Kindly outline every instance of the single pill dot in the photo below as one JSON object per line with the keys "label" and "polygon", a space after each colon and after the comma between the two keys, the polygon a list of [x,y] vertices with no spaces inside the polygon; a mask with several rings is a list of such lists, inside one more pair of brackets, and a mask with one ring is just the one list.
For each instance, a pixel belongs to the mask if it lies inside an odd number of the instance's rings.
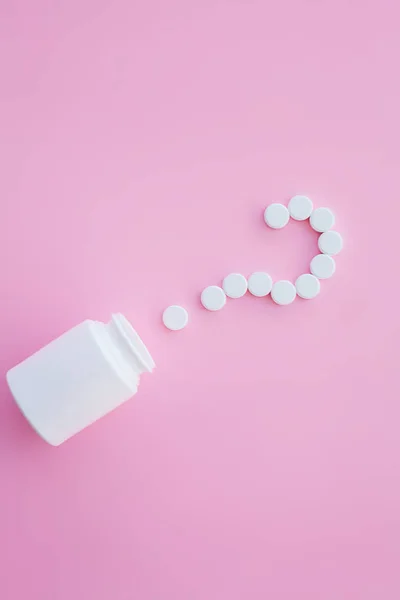
{"label": "single pill dot", "polygon": [[212,311],[217,311],[223,308],[226,303],[226,296],[224,290],[218,286],[209,286],[202,291],[201,298],[201,302],[206,309]]}
{"label": "single pill dot", "polygon": [[319,294],[320,290],[320,281],[314,275],[310,274],[302,274],[296,279],[295,285],[298,296],[304,299],[310,299],[315,298]]}
{"label": "single pill dot", "polygon": [[338,232],[334,231],[328,231],[323,233],[319,236],[318,243],[319,248],[322,253],[332,256],[338,254],[342,250],[343,246],[343,241],[342,237]]}
{"label": "single pill dot", "polygon": [[247,282],[246,278],[242,275],[238,273],[233,273],[224,278],[222,287],[228,297],[233,298],[239,298],[246,294],[247,288]]}
{"label": "single pill dot", "polygon": [[288,209],[291,217],[296,220],[301,221],[305,220],[309,218],[312,212],[313,206],[311,199],[306,196],[301,195],[297,195],[292,197],[288,205]]}
{"label": "single pill dot", "polygon": [[286,280],[282,280],[273,284],[271,292],[271,295],[274,302],[280,305],[286,305],[291,304],[295,300],[296,294],[296,289],[294,285],[290,281]]}
{"label": "single pill dot", "polygon": [[268,295],[271,291],[273,283],[271,277],[268,273],[262,272],[255,272],[250,275],[248,281],[248,288],[251,294],[257,297],[264,297]]}
{"label": "single pill dot", "polygon": [[282,204],[277,203],[273,203],[266,208],[264,214],[264,219],[267,225],[272,228],[277,229],[283,228],[287,224],[289,220],[289,212],[286,206]]}
{"label": "single pill dot", "polygon": [[333,227],[335,223],[335,215],[329,208],[321,207],[312,211],[310,218],[310,224],[312,228],[316,231],[321,233],[327,231]]}
{"label": "single pill dot", "polygon": [[183,329],[187,325],[188,321],[188,313],[185,308],[177,305],[172,305],[164,310],[162,319],[165,326],[169,329],[173,331],[177,331]]}
{"label": "single pill dot", "polygon": [[326,254],[318,254],[311,260],[310,267],[311,273],[320,279],[328,279],[334,274],[336,269],[336,265],[334,259],[330,256]]}

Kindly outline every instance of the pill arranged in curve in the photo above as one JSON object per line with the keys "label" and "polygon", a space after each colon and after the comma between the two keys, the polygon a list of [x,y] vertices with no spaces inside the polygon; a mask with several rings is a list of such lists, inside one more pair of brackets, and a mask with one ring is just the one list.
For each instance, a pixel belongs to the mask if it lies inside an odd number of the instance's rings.
{"label": "pill arranged in curve", "polygon": [[[286,226],[291,218],[297,221],[308,221],[313,230],[319,233],[318,246],[320,253],[313,257],[310,263],[310,272],[299,275],[294,284],[287,280],[280,280],[273,282],[272,278],[267,272],[257,271],[251,274],[247,279],[243,274],[235,272],[229,274],[222,280],[222,286],[216,285],[210,285],[202,291],[200,299],[203,307],[209,311],[215,312],[220,310],[227,304],[227,298],[236,299],[243,297],[247,291],[255,297],[264,298],[270,295],[273,301],[280,306],[286,306],[292,303],[297,296],[306,300],[313,299],[320,293],[321,285],[320,281],[331,277],[336,272],[336,264],[334,258],[343,248],[343,239],[340,233],[332,229],[335,224],[335,215],[331,209],[324,207],[314,208],[311,199],[304,195],[295,195],[289,200],[288,207],[280,203],[273,203],[267,206],[264,212],[264,219],[267,226],[272,229],[279,230]],[[174,305],[167,308],[163,314],[163,322],[168,329],[176,331],[184,328],[188,322],[188,314],[185,308]]]}
{"label": "pill arranged in curve", "polygon": [[182,329],[187,326],[188,320],[188,314],[187,310],[183,307],[178,305],[172,305],[164,310],[162,319],[163,319],[164,326],[173,331],[177,331]]}

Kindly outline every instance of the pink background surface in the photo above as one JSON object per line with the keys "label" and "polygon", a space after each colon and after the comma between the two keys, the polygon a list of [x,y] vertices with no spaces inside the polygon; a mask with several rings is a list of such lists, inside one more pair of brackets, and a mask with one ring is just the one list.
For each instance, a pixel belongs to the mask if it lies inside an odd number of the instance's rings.
{"label": "pink background surface", "polygon": [[[5,600],[266,600],[397,600],[400,596],[400,461],[398,360],[399,352],[399,108],[400,10],[393,0],[172,1],[86,0],[2,0],[0,11],[0,246],[1,266],[0,367],[0,596]],[[85,317],[107,320],[112,310],[126,313],[148,344],[159,367],[153,376],[144,377],[137,398],[56,450],[35,435],[13,404],[3,377],[7,369]],[[324,282],[319,299],[282,308],[252,297],[230,302],[222,313],[210,314],[199,306],[199,292],[232,271],[269,270],[275,278],[293,278],[305,270],[316,249],[317,235],[304,223],[292,223],[282,232],[267,230],[261,218],[266,203],[288,200],[293,193],[308,193],[317,205],[333,207],[346,242],[334,279]],[[170,303],[181,303],[190,310],[191,325],[177,335],[161,326],[160,312]]]}

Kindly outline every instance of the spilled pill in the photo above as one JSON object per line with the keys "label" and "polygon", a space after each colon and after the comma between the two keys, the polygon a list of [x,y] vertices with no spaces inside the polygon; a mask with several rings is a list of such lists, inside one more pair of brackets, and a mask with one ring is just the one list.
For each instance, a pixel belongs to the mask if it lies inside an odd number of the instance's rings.
{"label": "spilled pill", "polygon": [[184,307],[176,305],[172,305],[164,310],[162,319],[163,319],[164,326],[173,331],[177,331],[183,329],[187,325],[188,321],[188,313]]}
{"label": "spilled pill", "polygon": [[248,280],[248,286],[249,292],[253,295],[257,297],[264,297],[268,295],[271,291],[273,282],[271,277],[268,273],[262,272],[253,272],[250,276]]}
{"label": "spilled pill", "polygon": [[326,232],[334,226],[335,222],[335,215],[329,208],[321,207],[312,211],[310,218],[310,224],[313,229],[318,232]]}
{"label": "spilled pill", "polygon": [[313,205],[312,201],[306,196],[301,195],[297,195],[292,197],[288,205],[288,209],[291,217],[296,220],[301,221],[308,219],[312,213]]}
{"label": "spilled pill", "polygon": [[296,294],[296,289],[294,285],[290,281],[286,280],[281,280],[273,284],[271,292],[271,295],[274,302],[282,306],[291,304],[295,300]]}
{"label": "spilled pill", "polygon": [[208,287],[204,289],[201,295],[201,302],[204,307],[208,310],[213,311],[217,311],[223,308],[226,303],[226,295],[223,289],[218,286],[213,285]]}
{"label": "spilled pill", "polygon": [[311,260],[310,267],[311,273],[320,279],[328,279],[334,274],[336,269],[336,265],[334,259],[330,256],[326,254],[318,254]]}
{"label": "spilled pill", "polygon": [[319,294],[320,290],[320,283],[319,279],[315,276],[311,274],[301,274],[297,279],[295,284],[297,295],[304,299],[310,299],[315,298]]}
{"label": "spilled pill", "polygon": [[277,229],[283,228],[287,224],[289,220],[289,212],[287,207],[282,204],[277,203],[273,203],[268,206],[265,210],[264,215],[264,219],[267,225],[272,228]]}
{"label": "spilled pill", "polygon": [[247,282],[246,278],[242,275],[238,273],[232,273],[224,278],[222,287],[228,297],[233,298],[240,298],[246,293],[247,289]]}
{"label": "spilled pill", "polygon": [[318,246],[321,252],[330,256],[338,254],[342,250],[343,246],[343,240],[341,235],[336,231],[328,231],[321,234],[318,240]]}

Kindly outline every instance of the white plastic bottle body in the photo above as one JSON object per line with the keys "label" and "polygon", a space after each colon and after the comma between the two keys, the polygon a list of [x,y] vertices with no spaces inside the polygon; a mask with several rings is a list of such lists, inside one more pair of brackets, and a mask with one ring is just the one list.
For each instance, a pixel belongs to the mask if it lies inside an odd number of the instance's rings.
{"label": "white plastic bottle body", "polygon": [[16,402],[27,419],[42,438],[52,445],[59,445],[136,394],[141,373],[152,370],[155,365],[147,349],[128,321],[121,315],[114,315],[109,324],[88,320],[78,325],[55,340],[12,369],[7,374],[7,381]]}

